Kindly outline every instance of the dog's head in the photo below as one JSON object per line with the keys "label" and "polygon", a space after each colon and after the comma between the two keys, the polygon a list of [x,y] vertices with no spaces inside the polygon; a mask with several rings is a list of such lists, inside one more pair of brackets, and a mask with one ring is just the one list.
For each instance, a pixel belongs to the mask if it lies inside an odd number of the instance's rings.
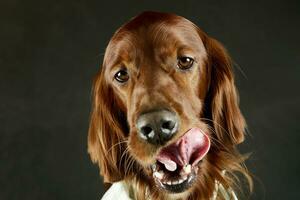
{"label": "dog's head", "polygon": [[88,149],[93,161],[98,163],[105,182],[114,182],[122,179],[134,180],[144,187],[151,188],[153,197],[164,198],[175,194],[179,196],[189,195],[207,199],[213,194],[216,180],[226,187],[231,187],[233,181],[231,173],[235,171],[246,173],[241,165],[242,159],[235,146],[244,140],[244,134],[245,122],[238,106],[238,100],[231,65],[230,57],[220,43],[208,36],[195,25],[183,17],[170,14],[151,12],[145,12],[123,25],[114,35],[110,41],[106,50],[102,67],[95,80],[94,87],[93,104],[88,141]]}

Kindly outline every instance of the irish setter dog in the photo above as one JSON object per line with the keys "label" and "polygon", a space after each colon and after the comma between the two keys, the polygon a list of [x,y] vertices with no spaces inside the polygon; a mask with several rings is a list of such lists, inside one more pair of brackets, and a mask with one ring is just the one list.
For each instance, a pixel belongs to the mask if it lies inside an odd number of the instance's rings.
{"label": "irish setter dog", "polygon": [[235,190],[239,179],[241,174],[251,183],[251,179],[243,163],[244,157],[237,151],[237,145],[244,141],[245,122],[239,108],[238,97],[235,85],[231,60],[223,46],[217,41],[206,34],[190,21],[180,16],[172,14],[153,12],[144,12],[131,20],[116,31],[108,44],[101,69],[96,77],[93,88],[93,102],[88,139],[88,151],[93,162],[98,164],[105,183],[114,183],[122,180],[129,189],[130,197],[137,200],[148,199],[213,199],[223,199],[217,189],[221,187],[230,195],[230,191]]}

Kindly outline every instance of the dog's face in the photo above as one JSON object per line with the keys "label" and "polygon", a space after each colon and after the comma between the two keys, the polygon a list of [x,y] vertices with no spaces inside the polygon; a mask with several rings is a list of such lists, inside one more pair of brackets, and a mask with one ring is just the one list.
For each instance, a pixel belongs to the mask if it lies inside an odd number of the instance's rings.
{"label": "dog's face", "polygon": [[224,158],[220,158],[222,152],[233,151],[233,145],[243,140],[243,119],[239,112],[228,58],[222,47],[207,36],[202,31],[189,21],[181,17],[173,15],[149,12],[142,14],[123,26],[115,33],[108,46],[105,54],[103,67],[95,84],[94,112],[92,116],[89,139],[89,150],[94,161],[98,161],[104,177],[109,181],[120,178],[129,179],[133,176],[140,176],[140,181],[151,187],[156,187],[155,193],[157,197],[161,195],[180,194],[189,195],[201,187],[207,187],[206,192],[201,191],[203,197],[211,195],[215,179],[220,179],[222,170],[228,170],[226,163],[220,164]]}
{"label": "dog's face", "polygon": [[[200,120],[200,116],[202,109],[203,98],[207,91],[207,75],[206,62],[207,58],[205,49],[201,39],[196,29],[191,29],[187,22],[178,23],[175,21],[158,21],[146,25],[140,24],[135,24],[131,27],[125,26],[114,36],[119,39],[112,40],[111,47],[108,48],[114,52],[109,52],[105,58],[109,64],[105,70],[105,76],[112,87],[122,106],[127,108],[126,112],[129,126],[128,143],[128,147],[131,154],[143,167],[148,168],[152,165],[155,168],[150,175],[155,172],[158,177],[154,177],[158,186],[171,191],[182,192],[190,186],[195,176],[188,176],[193,172],[183,173],[183,168],[192,163],[191,158],[187,158],[188,160],[180,162],[173,158],[168,160],[176,163],[176,171],[168,171],[157,158],[160,150],[168,145],[178,141],[185,134],[192,129],[198,133],[199,137],[203,137],[203,142],[208,142],[197,149],[206,153],[209,147],[209,139],[205,139],[202,134],[208,134],[207,128],[204,123]],[[158,126],[162,126],[165,119],[166,130],[169,123],[173,123],[176,129],[169,138],[164,139],[159,130],[155,130]],[[141,133],[143,129],[150,128],[149,133]],[[154,134],[152,140],[160,140],[158,141],[152,141],[147,135]],[[178,159],[183,159],[183,155],[177,152]],[[194,163],[193,170],[196,170],[198,163]],[[183,146],[187,150],[194,152],[196,151]],[[184,140],[197,139],[197,137],[192,137]],[[177,183],[182,180],[187,180],[183,183],[179,184]],[[139,125],[139,119],[145,124]],[[147,119],[141,119],[146,116]],[[150,120],[156,120],[154,123]]]}

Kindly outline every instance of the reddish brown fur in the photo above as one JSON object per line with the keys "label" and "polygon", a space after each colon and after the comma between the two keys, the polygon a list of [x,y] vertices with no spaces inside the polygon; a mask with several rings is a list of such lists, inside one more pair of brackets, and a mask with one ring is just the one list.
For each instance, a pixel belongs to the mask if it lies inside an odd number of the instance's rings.
{"label": "reddish brown fur", "polygon": [[[150,12],[145,12],[120,28],[113,36],[106,50],[103,65],[95,80],[93,91],[93,104],[88,141],[88,150],[93,161],[99,164],[101,174],[106,182],[111,183],[122,179],[135,189],[136,199],[145,199],[145,190],[155,199],[167,199],[168,195],[164,192],[155,188],[148,165],[154,162],[155,156],[159,150],[138,138],[136,131],[135,122],[138,115],[144,112],[160,108],[166,108],[177,113],[180,118],[180,128],[177,135],[170,143],[176,140],[192,127],[199,127],[208,134],[212,142],[211,149],[201,165],[197,181],[189,191],[189,199],[209,199],[213,192],[215,180],[219,181],[225,188],[234,187],[236,180],[234,173],[239,172],[246,176],[251,183],[248,173],[242,164],[244,158],[237,152],[236,145],[244,141],[245,122],[238,106],[238,99],[233,76],[230,58],[221,44],[204,33],[197,26],[185,19],[176,15]],[[183,54],[190,54],[195,57],[195,66],[191,70],[183,72],[176,68],[177,57]],[[117,84],[113,79],[115,73],[121,66],[126,66],[130,73],[130,81],[124,85]],[[222,175],[222,170],[226,170],[226,175]]]}

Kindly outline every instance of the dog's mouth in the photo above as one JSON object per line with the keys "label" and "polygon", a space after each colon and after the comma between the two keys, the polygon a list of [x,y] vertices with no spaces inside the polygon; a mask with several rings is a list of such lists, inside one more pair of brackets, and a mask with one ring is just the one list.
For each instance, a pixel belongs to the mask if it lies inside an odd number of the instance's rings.
{"label": "dog's mouth", "polygon": [[151,166],[153,174],[154,179],[157,186],[169,192],[174,193],[180,193],[185,191],[191,187],[197,176],[199,164],[209,150],[210,146],[210,142],[209,137],[198,128],[193,128],[188,131],[180,138],[176,142],[165,147],[161,150],[156,158],[156,162]]}

